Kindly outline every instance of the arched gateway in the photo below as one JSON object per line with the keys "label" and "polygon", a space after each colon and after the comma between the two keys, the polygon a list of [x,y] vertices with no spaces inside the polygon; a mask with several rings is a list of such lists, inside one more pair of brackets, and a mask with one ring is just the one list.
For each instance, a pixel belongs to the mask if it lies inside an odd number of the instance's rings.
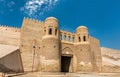
{"label": "arched gateway", "polygon": [[61,72],[72,72],[73,70],[72,71],[73,67],[73,51],[68,47],[67,47],[62,50],[61,59]]}

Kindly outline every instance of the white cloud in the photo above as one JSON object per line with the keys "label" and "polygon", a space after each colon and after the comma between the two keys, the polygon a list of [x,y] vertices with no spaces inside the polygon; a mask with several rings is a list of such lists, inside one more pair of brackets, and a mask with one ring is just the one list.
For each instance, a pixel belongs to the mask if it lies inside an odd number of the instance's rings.
{"label": "white cloud", "polygon": [[[25,3],[24,7],[21,7],[20,10],[29,16],[31,17],[35,16],[33,17],[38,16],[39,16],[50,10],[54,7],[54,4],[55,6],[58,1],[59,0],[29,0]],[[39,12],[39,13],[38,14],[38,12]]]}

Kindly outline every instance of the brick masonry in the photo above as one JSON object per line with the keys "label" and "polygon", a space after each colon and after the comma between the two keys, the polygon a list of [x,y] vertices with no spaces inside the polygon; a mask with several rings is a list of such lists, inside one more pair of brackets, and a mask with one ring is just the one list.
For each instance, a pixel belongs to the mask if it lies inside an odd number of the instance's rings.
{"label": "brick masonry", "polygon": [[[62,56],[71,58],[69,66],[69,72],[101,72],[102,70],[102,58],[101,53],[99,40],[89,35],[89,33],[87,27],[83,26],[79,26],[76,30],[76,33],[69,32],[61,30],[59,30],[59,23],[57,19],[53,17],[49,17],[44,20],[46,21],[40,21],[28,18],[24,18],[22,25],[23,26],[19,29],[8,27],[0,26],[0,37],[0,43],[3,44],[15,45],[20,47],[20,50],[22,58],[23,67],[25,72],[35,71],[46,72],[61,72],[62,70],[61,71]],[[4,38],[4,42],[3,40]]]}

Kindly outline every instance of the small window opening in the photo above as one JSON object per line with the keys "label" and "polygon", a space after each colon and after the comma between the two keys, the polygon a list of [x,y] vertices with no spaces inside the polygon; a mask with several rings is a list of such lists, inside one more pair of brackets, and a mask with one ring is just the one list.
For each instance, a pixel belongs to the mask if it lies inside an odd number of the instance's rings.
{"label": "small window opening", "polygon": [[72,37],[72,42],[74,42],[74,37]]}
{"label": "small window opening", "polygon": [[62,35],[60,33],[59,39],[62,40]]}
{"label": "small window opening", "polygon": [[70,43],[70,36],[68,36],[68,40]]}
{"label": "small window opening", "polygon": [[57,35],[57,29],[55,29],[55,35]]}
{"label": "small window opening", "polygon": [[86,36],[83,37],[84,43],[86,40]]}
{"label": "small window opening", "polygon": [[44,30],[44,36],[46,34],[46,30]]}
{"label": "small window opening", "polygon": [[66,35],[64,35],[64,40],[66,40]]}
{"label": "small window opening", "polygon": [[79,36],[78,40],[79,38],[79,42],[81,42],[81,38]]}
{"label": "small window opening", "polygon": [[50,28],[49,30],[49,34],[52,35],[52,29]]}

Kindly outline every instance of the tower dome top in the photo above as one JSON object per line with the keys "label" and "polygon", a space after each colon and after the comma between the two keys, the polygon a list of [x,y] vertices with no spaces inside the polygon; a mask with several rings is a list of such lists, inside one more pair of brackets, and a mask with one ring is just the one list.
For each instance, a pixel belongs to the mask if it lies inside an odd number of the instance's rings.
{"label": "tower dome top", "polygon": [[80,26],[76,29],[87,29],[87,27],[85,26]]}
{"label": "tower dome top", "polygon": [[76,29],[76,33],[79,34],[84,34],[84,33],[88,34],[88,28],[85,26],[80,26]]}
{"label": "tower dome top", "polygon": [[58,21],[57,18],[53,17],[49,17],[45,19],[45,21],[50,20],[54,20]]}

